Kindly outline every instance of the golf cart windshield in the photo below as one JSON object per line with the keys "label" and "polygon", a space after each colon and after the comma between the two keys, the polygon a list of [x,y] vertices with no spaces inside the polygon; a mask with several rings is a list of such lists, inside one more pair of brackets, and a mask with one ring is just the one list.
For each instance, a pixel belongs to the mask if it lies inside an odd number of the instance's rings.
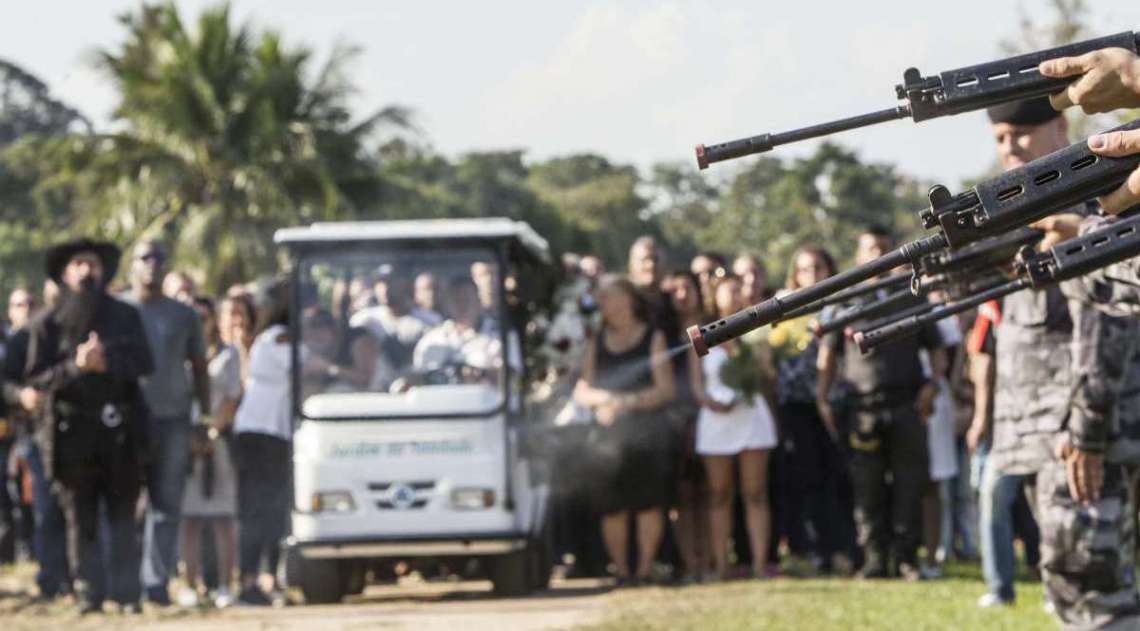
{"label": "golf cart windshield", "polygon": [[486,416],[501,407],[504,390],[504,338],[500,316],[502,286],[499,265],[494,251],[488,248],[394,248],[387,244],[362,249],[312,254],[301,260],[300,274],[299,397],[303,417],[321,419],[346,419],[410,417]]}

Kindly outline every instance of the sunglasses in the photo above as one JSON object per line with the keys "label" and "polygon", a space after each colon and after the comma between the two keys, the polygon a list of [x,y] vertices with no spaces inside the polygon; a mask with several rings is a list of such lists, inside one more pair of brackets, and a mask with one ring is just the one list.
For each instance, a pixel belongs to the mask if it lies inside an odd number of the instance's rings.
{"label": "sunglasses", "polygon": [[161,263],[166,259],[163,255],[156,253],[146,253],[136,257],[136,260],[145,262],[149,261],[153,261]]}

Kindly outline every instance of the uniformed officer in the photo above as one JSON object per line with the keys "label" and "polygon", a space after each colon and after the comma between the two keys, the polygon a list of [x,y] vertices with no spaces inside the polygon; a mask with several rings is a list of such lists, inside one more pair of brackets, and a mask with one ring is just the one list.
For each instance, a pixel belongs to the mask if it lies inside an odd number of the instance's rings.
{"label": "uniformed officer", "polygon": [[[978,599],[978,606],[985,607],[1011,603],[1015,599],[1012,514],[1017,497],[1024,492],[1033,508],[1035,473],[1052,459],[1052,450],[1067,413],[1071,366],[1072,321],[1065,298],[1056,286],[1042,290],[1023,291],[1006,297],[1000,307],[1000,321],[992,330],[993,390],[980,383],[982,393],[992,392],[993,414],[992,441],[982,475],[979,499],[983,570],[988,592]],[[1067,146],[1067,124],[1044,97],[990,107],[988,113],[1001,164],[1008,171]],[[1037,226],[1049,232],[1040,247],[1051,247],[1058,239],[1075,234],[1082,215],[1064,212],[1041,221]],[[983,345],[974,354],[986,356]],[[986,433],[974,427],[973,434]]]}
{"label": "uniformed officer", "polygon": [[1128,312],[1103,301],[1106,285],[1090,277],[1063,283],[1073,318],[1073,383],[1065,429],[1056,447],[1056,458],[1046,461],[1038,475],[1037,500],[1041,516],[1042,544],[1042,570],[1046,592],[1064,626],[1070,629],[1140,629],[1140,600],[1134,578],[1136,523],[1136,466],[1140,460],[1140,323]]}
{"label": "uniformed officer", "polygon": [[[851,450],[851,463],[855,500],[855,519],[859,544],[864,549],[864,564],[860,574],[866,578],[879,578],[888,575],[888,551],[893,550],[900,575],[909,580],[918,580],[917,551],[920,539],[920,508],[923,491],[929,479],[928,452],[925,419],[930,415],[937,389],[935,384],[945,373],[943,344],[936,327],[928,326],[917,336],[889,344],[863,355],[844,331],[829,335],[820,346],[818,357],[817,404],[826,426],[836,428],[836,418],[827,399],[842,360],[842,376],[853,385],[856,392],[854,419],[847,437]],[[883,229],[870,229],[859,236],[856,262],[860,264],[881,256],[891,248],[889,235]],[[932,376],[925,377],[919,354],[922,347],[931,354]],[[871,294],[861,300],[869,302],[882,298]]]}
{"label": "uniformed officer", "polygon": [[[46,254],[46,272],[61,288],[57,304],[30,322],[24,390],[20,395],[25,408],[43,410],[38,435],[46,472],[53,482],[66,519],[69,563],[75,580],[75,592],[81,613],[100,610],[104,596],[108,596],[127,611],[137,611],[140,592],[138,568],[140,552],[135,529],[134,512],[140,489],[146,411],[139,387],[139,378],[152,370],[152,359],[138,311],[106,294],[106,281],[113,277],[121,254],[112,244],[82,239],[53,246]],[[96,518],[99,502],[106,503],[111,542],[109,594],[95,593],[97,547]]]}

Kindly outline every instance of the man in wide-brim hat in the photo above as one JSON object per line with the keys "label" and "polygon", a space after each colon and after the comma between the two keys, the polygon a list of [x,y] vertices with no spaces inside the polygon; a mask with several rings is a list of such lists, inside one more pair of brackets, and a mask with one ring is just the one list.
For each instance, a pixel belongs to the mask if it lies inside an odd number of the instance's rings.
{"label": "man in wide-brim hat", "polygon": [[47,249],[45,260],[45,271],[48,277],[58,284],[62,284],[62,276],[65,269],[73,257],[78,254],[89,254],[98,258],[102,267],[101,279],[107,282],[116,274],[121,256],[121,250],[112,243],[92,240],[86,237],[56,244]]}
{"label": "man in wide-brim hat", "polygon": [[[24,388],[20,396],[23,407],[42,415],[37,434],[47,477],[53,480],[67,524],[68,556],[80,612],[98,612],[107,596],[127,611],[138,611],[140,594],[139,575],[139,545],[134,525],[134,512],[140,490],[146,413],[139,389],[139,377],[151,373],[153,360],[137,309],[107,294],[106,287],[118,267],[120,252],[113,244],[83,238],[57,244],[46,253],[45,272],[59,286],[60,294],[54,306],[30,322]],[[100,500],[107,506],[111,534],[110,586],[96,576],[97,563],[96,515]]]}

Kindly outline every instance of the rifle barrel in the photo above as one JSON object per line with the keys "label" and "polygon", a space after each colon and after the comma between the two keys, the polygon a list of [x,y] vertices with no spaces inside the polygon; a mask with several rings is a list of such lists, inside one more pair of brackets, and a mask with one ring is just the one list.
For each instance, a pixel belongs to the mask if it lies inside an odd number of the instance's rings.
{"label": "rifle barrel", "polygon": [[725,318],[700,327],[694,325],[686,331],[695,352],[702,356],[708,353],[709,348],[781,319],[789,311],[799,308],[866,280],[880,275],[900,266],[917,261],[921,257],[945,248],[947,243],[942,233],[910,242],[878,258],[825,279],[812,286],[794,291],[784,296],[769,299],[740,311]]}
{"label": "rifle barrel", "polygon": [[758,135],[711,145],[700,144],[696,146],[696,156],[698,167],[702,170],[707,168],[710,164],[769,151],[777,146],[828,135],[852,129],[859,128],[908,117],[912,114],[909,105],[904,104],[887,109],[779,133]]}

